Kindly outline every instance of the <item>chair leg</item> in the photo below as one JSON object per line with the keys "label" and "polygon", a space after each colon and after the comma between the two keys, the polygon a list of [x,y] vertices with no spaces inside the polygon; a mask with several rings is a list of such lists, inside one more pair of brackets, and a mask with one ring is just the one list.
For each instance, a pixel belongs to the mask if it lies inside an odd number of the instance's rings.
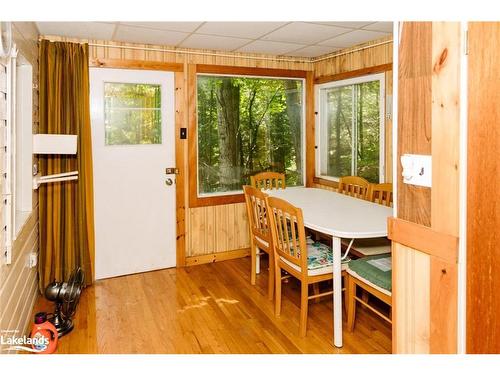
{"label": "chair leg", "polygon": [[353,277],[347,276],[348,283],[347,290],[348,294],[347,315],[347,328],[349,332],[353,331],[354,327],[356,308],[356,302],[355,298],[356,294],[356,285]]}
{"label": "chair leg", "polygon": [[257,257],[255,249],[257,249],[256,248],[252,239],[251,242],[251,252],[250,250],[251,256],[251,285],[255,285],[256,281],[256,259]]}
{"label": "chair leg", "polygon": [[273,301],[274,289],[274,283],[275,279],[274,270],[275,269],[274,258],[271,251],[270,251],[268,259],[269,259],[269,271],[268,292],[268,296],[269,300]]}
{"label": "chair leg", "polygon": [[364,290],[362,290],[362,294],[361,297],[363,301],[363,302],[368,303],[369,299],[369,293]]}
{"label": "chair leg", "polygon": [[[313,289],[313,293],[316,295],[319,294],[320,290],[319,287],[319,283],[315,283],[313,284],[312,285]],[[319,303],[320,301],[320,297],[316,297],[314,300],[315,303]]]}
{"label": "chair leg", "polygon": [[281,311],[281,288],[282,284],[281,275],[281,269],[277,263],[275,263],[275,316],[279,318]]}
{"label": "chair leg", "polygon": [[342,276],[344,288],[344,306],[346,314],[347,317],[348,309],[349,298],[348,279],[349,279],[347,274],[345,274]]}
{"label": "chair leg", "polygon": [[306,336],[307,326],[308,304],[308,285],[306,281],[302,279],[301,284],[301,295],[300,316],[299,329],[299,333],[301,337],[305,337]]}

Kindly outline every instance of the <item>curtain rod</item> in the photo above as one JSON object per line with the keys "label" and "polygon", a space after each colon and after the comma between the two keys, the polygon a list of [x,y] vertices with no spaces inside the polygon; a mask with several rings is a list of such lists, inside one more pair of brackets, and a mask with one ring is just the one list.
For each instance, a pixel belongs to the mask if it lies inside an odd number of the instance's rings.
{"label": "curtain rod", "polygon": [[218,57],[240,58],[244,59],[257,60],[275,61],[299,63],[314,63],[340,56],[357,52],[382,45],[388,44],[393,42],[392,39],[344,51],[335,52],[322,57],[301,59],[294,58],[257,56],[251,56],[225,53],[207,52],[191,50],[184,50],[163,48],[145,47],[132,46],[114,45],[102,43],[88,43],[89,46],[96,47],[112,48],[158,52],[175,53],[189,55],[196,55]]}

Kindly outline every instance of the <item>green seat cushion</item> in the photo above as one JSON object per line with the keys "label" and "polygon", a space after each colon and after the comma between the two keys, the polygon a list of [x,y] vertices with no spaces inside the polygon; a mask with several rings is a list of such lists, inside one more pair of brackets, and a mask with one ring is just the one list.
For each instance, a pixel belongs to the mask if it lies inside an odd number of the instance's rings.
{"label": "green seat cushion", "polygon": [[391,254],[380,254],[382,255],[369,256],[349,261],[349,268],[361,277],[367,280],[373,284],[385,290],[392,291],[392,273]]}

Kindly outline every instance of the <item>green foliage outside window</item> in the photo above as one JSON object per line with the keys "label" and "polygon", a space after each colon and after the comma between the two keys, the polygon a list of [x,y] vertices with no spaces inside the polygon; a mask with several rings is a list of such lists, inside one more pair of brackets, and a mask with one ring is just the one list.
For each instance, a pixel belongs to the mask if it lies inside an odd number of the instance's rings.
{"label": "green foliage outside window", "polygon": [[353,175],[361,176],[372,182],[379,182],[380,169],[380,82],[376,80],[352,85],[341,86],[324,89],[321,95],[326,96],[325,108],[326,120],[320,126],[326,126],[326,138],[321,140],[321,151],[327,153],[327,157],[322,159],[321,174],[334,177]]}
{"label": "green foliage outside window", "polygon": [[303,185],[302,166],[302,158],[303,80],[238,77],[210,76],[199,75],[197,84],[198,126],[198,181],[200,194],[235,191],[241,190],[243,184],[249,184],[249,176],[264,171],[274,171],[285,173],[287,186]]}
{"label": "green foliage outside window", "polygon": [[149,84],[115,83],[108,82],[104,84],[104,102],[105,108],[104,113],[105,119],[105,145],[111,145],[157,144],[161,144],[161,85]]}

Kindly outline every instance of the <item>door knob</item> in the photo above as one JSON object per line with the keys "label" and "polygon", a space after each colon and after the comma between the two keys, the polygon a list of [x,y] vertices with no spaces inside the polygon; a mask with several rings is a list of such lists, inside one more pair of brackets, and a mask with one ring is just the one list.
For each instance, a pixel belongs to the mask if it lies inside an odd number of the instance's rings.
{"label": "door knob", "polygon": [[167,186],[171,186],[173,184],[173,180],[171,178],[167,178],[165,181],[165,182]]}

